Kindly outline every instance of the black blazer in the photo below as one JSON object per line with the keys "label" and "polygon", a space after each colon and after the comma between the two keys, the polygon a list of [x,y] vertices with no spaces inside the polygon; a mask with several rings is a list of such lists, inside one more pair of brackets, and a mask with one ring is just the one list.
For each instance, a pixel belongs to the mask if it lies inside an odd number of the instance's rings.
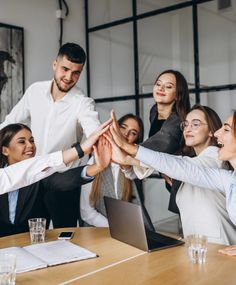
{"label": "black blazer", "polygon": [[48,224],[50,219],[50,212],[45,202],[45,195],[52,191],[68,191],[74,189],[81,189],[77,186],[90,182],[92,180],[86,180],[81,177],[81,173],[84,167],[74,168],[62,173],[56,173],[40,181],[26,187],[20,189],[16,208],[15,223],[12,225],[9,219],[9,214],[8,193],[0,195],[0,236],[5,236],[28,231],[28,219],[36,217],[43,217],[47,218]]}
{"label": "black blazer", "polygon": [[[174,110],[166,120],[159,131],[144,142],[141,145],[148,148],[153,150],[171,154],[176,153],[180,149],[182,140],[183,139],[182,132],[180,126],[181,121],[177,113]],[[170,193],[169,205],[168,209],[175,213],[180,213],[175,200],[177,192],[180,186],[181,182],[176,180],[175,179],[171,188],[166,182],[166,187]],[[149,119],[151,126],[158,115],[156,104],[151,107]]]}
{"label": "black blazer", "polygon": [[[179,150],[182,137],[182,132],[180,129],[180,124],[181,120],[176,112],[172,112],[171,114],[166,120],[163,124],[160,130],[155,134],[140,144],[145,147],[153,150],[172,154]],[[151,108],[150,113],[150,123],[152,124],[157,116],[157,111],[156,104]]]}

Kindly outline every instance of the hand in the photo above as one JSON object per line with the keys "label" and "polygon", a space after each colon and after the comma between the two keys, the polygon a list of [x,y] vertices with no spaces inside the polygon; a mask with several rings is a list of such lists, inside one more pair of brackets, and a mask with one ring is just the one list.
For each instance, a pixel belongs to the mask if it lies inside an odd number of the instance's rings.
{"label": "hand", "polygon": [[97,147],[96,145],[93,146],[95,162],[99,170],[102,171],[106,168],[107,168],[111,161],[112,153],[112,149],[110,144],[107,139],[103,136],[101,136],[98,141],[97,143]]}
{"label": "hand", "polygon": [[135,144],[131,144],[127,142],[127,141],[122,134],[119,127],[114,111],[112,110],[111,112],[112,124],[109,129],[114,141],[115,141],[116,145],[120,147],[122,149],[128,154],[135,156],[137,152],[138,148],[139,147]]}
{"label": "hand", "polygon": [[161,176],[165,179],[166,183],[170,185],[171,187],[173,183],[172,182],[172,178],[171,178],[168,176],[162,173]]}
{"label": "hand", "polygon": [[234,245],[230,246],[229,246],[219,250],[217,251],[223,254],[234,256],[236,255],[236,246]]}
{"label": "hand", "polygon": [[84,153],[87,154],[91,153],[92,152],[92,148],[94,144],[98,141],[99,137],[108,130],[112,121],[112,119],[110,119],[104,123],[88,137],[81,145],[81,147]]}
{"label": "hand", "polygon": [[120,149],[116,144],[109,132],[108,132],[104,134],[104,137],[108,140],[112,147],[112,153],[111,157],[112,161],[118,164],[123,165],[127,165],[126,159],[128,155],[127,154],[127,153]]}
{"label": "hand", "polygon": [[128,144],[127,140],[125,139],[120,130],[120,128],[118,122],[116,118],[115,112],[113,110],[111,111],[112,125],[110,127],[110,131],[113,137],[114,142],[115,140],[116,145],[123,149],[124,149],[126,144]]}

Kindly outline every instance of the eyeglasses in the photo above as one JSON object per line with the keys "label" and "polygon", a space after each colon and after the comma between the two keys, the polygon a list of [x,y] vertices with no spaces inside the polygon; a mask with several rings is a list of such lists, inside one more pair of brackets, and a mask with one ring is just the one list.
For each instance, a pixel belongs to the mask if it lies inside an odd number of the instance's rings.
{"label": "eyeglasses", "polygon": [[191,122],[189,122],[186,120],[182,122],[181,121],[180,128],[183,132],[184,130],[184,129],[188,127],[189,126],[190,126],[192,130],[197,130],[200,126],[205,125],[209,125],[205,123],[204,123],[197,119],[192,120]]}

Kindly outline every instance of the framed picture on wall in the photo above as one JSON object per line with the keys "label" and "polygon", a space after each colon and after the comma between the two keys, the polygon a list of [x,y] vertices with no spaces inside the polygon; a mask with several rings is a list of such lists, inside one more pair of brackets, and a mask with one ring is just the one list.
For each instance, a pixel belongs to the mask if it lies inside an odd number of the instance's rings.
{"label": "framed picture on wall", "polygon": [[6,24],[0,23],[0,121],[2,122],[5,118],[5,117],[11,110],[19,100],[22,96],[24,91],[24,31],[22,27],[14,26]]}

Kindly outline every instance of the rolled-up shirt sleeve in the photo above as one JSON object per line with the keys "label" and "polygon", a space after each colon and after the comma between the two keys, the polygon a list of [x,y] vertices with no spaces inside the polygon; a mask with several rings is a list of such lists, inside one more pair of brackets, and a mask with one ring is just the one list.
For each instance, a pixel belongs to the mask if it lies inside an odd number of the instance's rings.
{"label": "rolled-up shirt sleeve", "polygon": [[42,179],[47,177],[56,172],[64,170],[66,166],[63,162],[62,152],[60,151],[54,153],[42,156],[35,157],[22,161],[0,169],[0,194],[2,194],[19,189],[34,183]]}

